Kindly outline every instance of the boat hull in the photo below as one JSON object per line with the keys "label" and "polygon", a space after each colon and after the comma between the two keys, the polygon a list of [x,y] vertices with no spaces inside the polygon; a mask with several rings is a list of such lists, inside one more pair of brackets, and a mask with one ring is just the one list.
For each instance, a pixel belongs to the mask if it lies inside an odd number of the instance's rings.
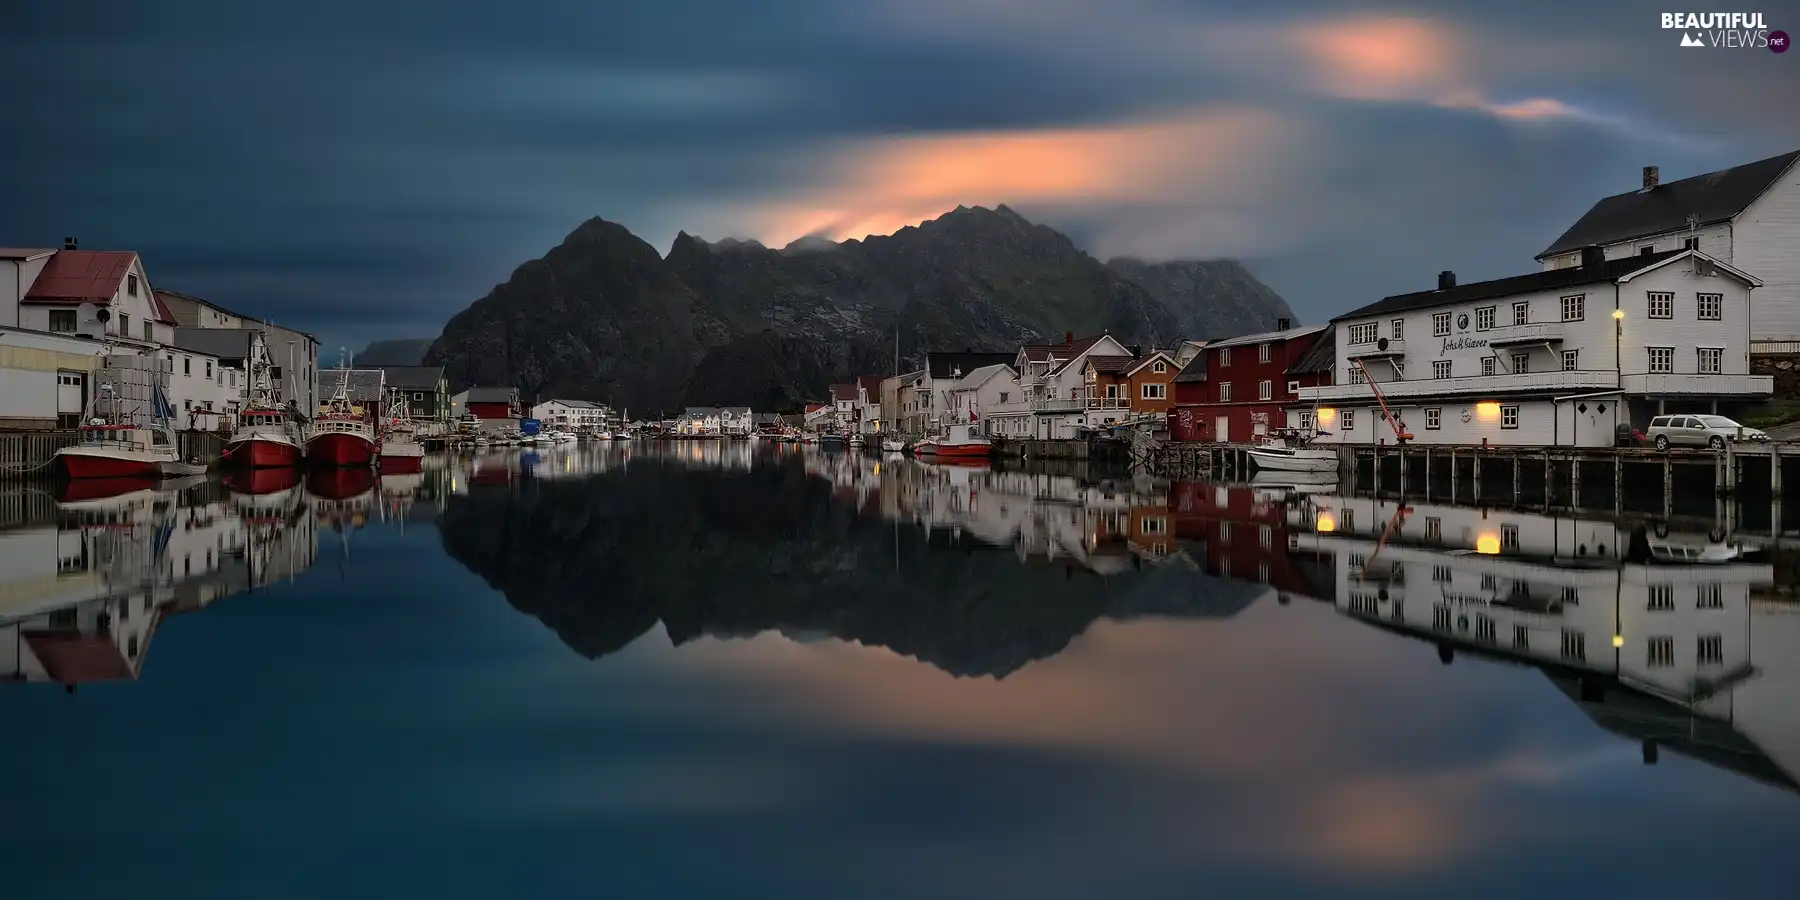
{"label": "boat hull", "polygon": [[423,472],[423,454],[396,454],[390,455],[385,447],[379,458],[378,465],[380,472],[384,474],[406,474]]}
{"label": "boat hull", "polygon": [[1252,449],[1247,452],[1259,469],[1284,472],[1300,472],[1315,473],[1336,472],[1338,468],[1338,460],[1336,454],[1329,451],[1297,451],[1293,453],[1281,453],[1264,450]]}
{"label": "boat hull", "polygon": [[151,456],[95,450],[79,447],[71,447],[59,451],[56,457],[58,466],[68,477],[78,479],[103,478],[142,478],[155,479],[160,477],[158,466],[160,460]]}
{"label": "boat hull", "polygon": [[985,443],[932,443],[920,446],[918,450],[919,455],[948,460],[986,460],[992,452],[992,445]]}
{"label": "boat hull", "polygon": [[335,432],[316,435],[307,443],[306,454],[308,461],[320,465],[336,467],[370,466],[376,454],[376,445],[365,436],[347,433]]}
{"label": "boat hull", "polygon": [[290,490],[299,483],[299,474],[294,468],[266,468],[232,471],[225,474],[222,480],[228,489],[235,492],[256,495],[270,494]]}
{"label": "boat hull", "polygon": [[241,468],[278,468],[297,466],[302,460],[301,448],[295,444],[263,438],[251,438],[227,444],[222,456],[223,461],[228,465]]}
{"label": "boat hull", "polygon": [[342,469],[317,471],[307,475],[306,486],[308,492],[319,498],[336,501],[346,500],[368,493],[375,487],[376,477],[373,471],[366,469],[342,468]]}

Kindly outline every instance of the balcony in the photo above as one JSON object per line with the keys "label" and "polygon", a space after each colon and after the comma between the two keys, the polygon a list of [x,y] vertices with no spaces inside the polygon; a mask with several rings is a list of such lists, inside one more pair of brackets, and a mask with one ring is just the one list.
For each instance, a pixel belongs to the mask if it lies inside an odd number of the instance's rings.
{"label": "balcony", "polygon": [[1089,398],[1085,401],[1087,410],[1122,410],[1131,408],[1129,398],[1119,397],[1104,397],[1102,398]]}
{"label": "balcony", "polygon": [[1493,328],[1479,334],[1485,335],[1491,348],[1514,347],[1524,345],[1560,343],[1564,337],[1565,322],[1542,322]]}
{"label": "balcony", "polygon": [[[1448,395],[1481,394],[1500,397],[1529,392],[1576,392],[1614,389],[1620,385],[1617,374],[1610,370],[1580,370],[1461,377],[1442,379],[1425,378],[1380,382],[1376,384],[1383,396],[1392,399]],[[1342,384],[1299,389],[1298,401],[1302,403],[1373,400],[1375,395],[1369,384]]]}
{"label": "balcony", "polygon": [[1374,343],[1353,345],[1346,351],[1345,358],[1349,360],[1372,360],[1388,358],[1398,359],[1405,357],[1405,339],[1393,339],[1383,338]]}
{"label": "balcony", "polygon": [[1774,389],[1772,376],[1712,374],[1639,374],[1623,376],[1620,386],[1629,395],[1700,395],[1742,397],[1768,397]]}

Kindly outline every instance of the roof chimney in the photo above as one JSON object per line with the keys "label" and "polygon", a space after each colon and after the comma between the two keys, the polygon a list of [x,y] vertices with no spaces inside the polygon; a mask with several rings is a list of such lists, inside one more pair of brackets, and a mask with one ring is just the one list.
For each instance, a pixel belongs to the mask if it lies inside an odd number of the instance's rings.
{"label": "roof chimney", "polygon": [[76,250],[78,247],[78,242],[76,237],[65,237],[63,248],[65,250]]}
{"label": "roof chimney", "polygon": [[1591,245],[1582,248],[1581,263],[1582,268],[1594,268],[1606,263],[1604,249],[1597,245]]}
{"label": "roof chimney", "polygon": [[1642,172],[1642,186],[1644,190],[1649,190],[1658,186],[1660,182],[1659,166],[1644,166]]}
{"label": "roof chimney", "polygon": [[1443,270],[1438,275],[1437,290],[1442,291],[1451,289],[1456,286],[1456,277],[1454,272],[1450,270]]}
{"label": "roof chimney", "polygon": [[1065,345],[1073,345],[1073,331],[1065,331],[1064,342]]}
{"label": "roof chimney", "polygon": [[1277,320],[1276,331],[1285,331],[1291,329],[1291,319],[1287,317],[1279,317]]}

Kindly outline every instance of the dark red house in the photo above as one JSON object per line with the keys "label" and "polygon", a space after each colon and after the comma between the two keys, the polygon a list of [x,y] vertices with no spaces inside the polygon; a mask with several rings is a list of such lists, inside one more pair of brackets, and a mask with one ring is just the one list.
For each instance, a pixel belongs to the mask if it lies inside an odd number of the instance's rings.
{"label": "dark red house", "polygon": [[474,387],[453,399],[453,405],[461,406],[463,412],[485,422],[510,419],[515,421],[524,417],[517,388]]}
{"label": "dark red house", "polygon": [[1171,435],[1177,441],[1250,442],[1274,429],[1300,425],[1286,421],[1285,409],[1295,403],[1298,388],[1317,385],[1331,377],[1329,360],[1321,372],[1300,364],[1319,342],[1331,343],[1332,333],[1328,326],[1317,325],[1242,336],[1209,343],[1174,379],[1174,405],[1169,414]]}
{"label": "dark red house", "polygon": [[1240,581],[1265,584],[1283,594],[1328,599],[1334,591],[1335,571],[1330,560],[1320,561],[1289,549],[1289,510],[1275,493],[1240,487],[1226,487],[1202,482],[1178,481],[1170,487],[1169,506],[1174,518],[1175,536],[1208,574]]}

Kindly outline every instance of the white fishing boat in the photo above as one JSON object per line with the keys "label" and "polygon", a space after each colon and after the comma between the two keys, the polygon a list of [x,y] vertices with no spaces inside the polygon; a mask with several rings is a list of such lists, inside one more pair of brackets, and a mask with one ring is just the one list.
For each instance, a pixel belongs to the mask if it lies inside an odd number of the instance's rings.
{"label": "white fishing boat", "polygon": [[1323,473],[1336,473],[1338,469],[1338,453],[1334,450],[1310,447],[1295,433],[1249,449],[1248,454],[1259,469],[1278,472]]}
{"label": "white fishing boat", "polygon": [[54,461],[69,478],[156,478],[164,474],[164,467],[181,463],[174,433],[168,422],[173,411],[159,385],[152,385],[154,424],[145,424],[127,410],[118,385],[109,379],[101,382],[79,429],[80,443],[56,450]]}
{"label": "white fishing boat", "polygon": [[886,437],[881,442],[881,448],[884,452],[893,453],[899,453],[904,451],[906,445],[904,439],[897,437]]}
{"label": "white fishing boat", "polygon": [[385,419],[379,453],[379,466],[383,473],[398,472],[419,472],[423,469],[424,445],[418,441],[416,428],[403,395],[396,392],[394,401],[390,406]]}

